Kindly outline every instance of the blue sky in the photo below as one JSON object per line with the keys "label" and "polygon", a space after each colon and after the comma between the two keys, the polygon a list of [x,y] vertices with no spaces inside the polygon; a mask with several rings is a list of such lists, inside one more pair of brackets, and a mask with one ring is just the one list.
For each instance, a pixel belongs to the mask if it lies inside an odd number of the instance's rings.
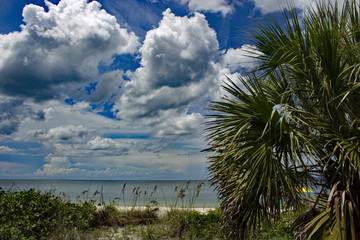
{"label": "blue sky", "polygon": [[[207,177],[206,168],[207,154],[199,152],[207,147],[203,130],[208,101],[219,99],[223,93],[220,87],[226,76],[236,80],[236,74],[242,74],[255,66],[253,60],[243,54],[251,45],[251,39],[248,33],[254,31],[255,27],[270,16],[276,18],[280,16],[280,10],[287,5],[287,1],[279,0],[104,0],[95,1],[77,0],[20,0],[14,1],[0,0],[0,178],[102,179],[203,179]],[[314,4],[313,0],[299,0],[293,3],[299,10],[299,15],[308,4]]]}

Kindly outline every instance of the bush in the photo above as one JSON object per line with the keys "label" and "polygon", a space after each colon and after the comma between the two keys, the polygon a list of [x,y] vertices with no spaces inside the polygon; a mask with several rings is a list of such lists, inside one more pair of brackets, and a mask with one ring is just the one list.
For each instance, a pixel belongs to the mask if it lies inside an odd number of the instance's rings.
{"label": "bush", "polygon": [[205,214],[203,214],[195,210],[188,210],[172,209],[168,214],[165,220],[170,226],[172,233],[171,232],[172,237],[178,237],[186,239],[215,239],[222,238],[222,234],[219,230],[220,228],[221,214],[219,210],[211,210]]}
{"label": "bush", "polygon": [[92,224],[96,213],[96,207],[91,203],[86,202],[82,204],[77,204],[68,202],[64,202],[61,198],[52,196],[49,194],[42,194],[32,189],[20,192],[6,193],[0,190],[0,236],[4,239],[45,239],[53,232],[60,228],[76,228],[81,230],[89,228]]}
{"label": "bush", "polygon": [[108,205],[99,211],[96,225],[100,226],[124,226],[131,225],[148,224],[153,223],[158,220],[158,218],[155,212],[148,208],[144,209],[119,210],[114,206]]}
{"label": "bush", "polygon": [[40,240],[44,239],[55,240],[63,240],[97,239],[105,237],[115,236],[113,230],[109,230],[109,227],[126,227],[122,234],[126,239],[125,235],[140,237],[144,239],[167,239],[171,238],[182,239],[222,239],[220,231],[220,213],[218,210],[209,212],[202,214],[193,210],[173,209],[165,215],[158,217],[156,210],[149,207],[142,209],[133,208],[129,210],[120,210],[112,205],[107,205],[101,208],[97,209],[93,202],[78,204],[65,201],[59,197],[56,197],[49,194],[42,194],[32,189],[27,191],[7,193],[0,190],[0,240]]}
{"label": "bush", "polygon": [[274,222],[270,222],[266,221],[262,222],[261,229],[258,231],[254,232],[250,238],[251,240],[260,239],[270,239],[274,240],[289,239],[294,239],[293,223],[303,212],[302,210],[299,210],[295,211],[286,211],[281,213],[280,218],[278,221]]}

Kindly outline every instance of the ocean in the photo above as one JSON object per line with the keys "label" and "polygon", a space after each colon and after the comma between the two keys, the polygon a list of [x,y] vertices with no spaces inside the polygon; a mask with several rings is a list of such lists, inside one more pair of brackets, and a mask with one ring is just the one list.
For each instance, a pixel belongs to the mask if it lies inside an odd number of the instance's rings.
{"label": "ocean", "polygon": [[[32,188],[43,193],[50,193],[72,202],[95,201],[95,205],[104,203],[122,206],[145,206],[147,205],[161,207],[183,207],[206,208],[213,208],[218,206],[219,202],[215,191],[206,180],[194,180],[190,181],[184,180],[162,180],[158,181],[152,180],[63,180],[0,180],[0,186],[4,191],[17,192],[31,189]],[[197,186],[201,186],[197,195]]]}

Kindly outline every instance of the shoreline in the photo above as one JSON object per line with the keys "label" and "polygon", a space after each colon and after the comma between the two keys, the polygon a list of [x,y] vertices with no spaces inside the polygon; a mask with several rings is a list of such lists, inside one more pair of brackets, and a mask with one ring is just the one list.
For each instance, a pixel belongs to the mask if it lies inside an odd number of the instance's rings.
{"label": "shoreline", "polygon": [[[217,208],[201,207],[160,207],[154,206],[149,208],[156,212],[160,215],[164,215],[169,212],[173,210],[178,210],[182,211],[193,210],[198,212],[202,214],[205,214],[212,210],[214,210]],[[144,210],[148,208],[149,207],[145,206],[129,206],[117,205],[113,205],[117,210],[122,211],[142,210]],[[97,210],[98,208],[99,210],[105,207],[106,207],[106,205],[104,206],[97,206]]]}

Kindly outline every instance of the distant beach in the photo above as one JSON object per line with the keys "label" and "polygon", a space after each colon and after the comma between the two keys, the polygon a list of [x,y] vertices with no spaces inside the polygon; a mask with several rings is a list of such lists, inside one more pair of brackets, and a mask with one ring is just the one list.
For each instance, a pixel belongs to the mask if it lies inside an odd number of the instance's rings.
{"label": "distant beach", "polygon": [[210,184],[205,180],[147,180],[55,180],[13,180],[1,179],[0,186],[4,191],[21,191],[33,188],[44,193],[48,192],[73,202],[96,201],[95,204],[111,204],[123,207],[131,207],[135,206],[139,207],[149,205],[159,207],[165,209],[174,207],[178,208],[185,207],[197,208],[198,210],[205,209],[212,209],[219,205],[217,196]]}

